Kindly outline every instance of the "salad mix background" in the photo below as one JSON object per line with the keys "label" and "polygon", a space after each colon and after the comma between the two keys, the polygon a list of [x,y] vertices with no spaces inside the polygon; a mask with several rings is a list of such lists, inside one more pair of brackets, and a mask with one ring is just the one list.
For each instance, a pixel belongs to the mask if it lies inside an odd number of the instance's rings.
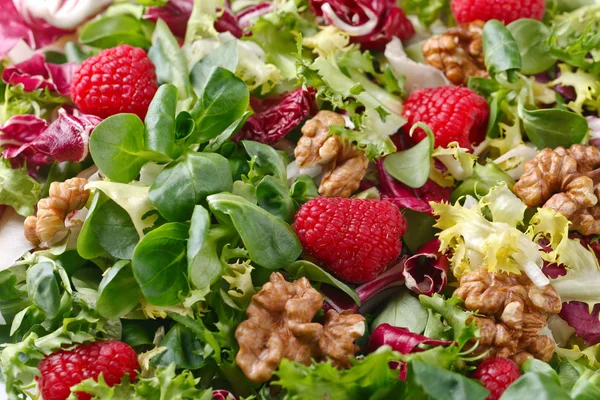
{"label": "salad mix background", "polygon": [[68,0],[62,1],[0,0],[0,368],[8,399],[433,399],[437,400],[600,399],[600,3],[592,0],[270,0]]}

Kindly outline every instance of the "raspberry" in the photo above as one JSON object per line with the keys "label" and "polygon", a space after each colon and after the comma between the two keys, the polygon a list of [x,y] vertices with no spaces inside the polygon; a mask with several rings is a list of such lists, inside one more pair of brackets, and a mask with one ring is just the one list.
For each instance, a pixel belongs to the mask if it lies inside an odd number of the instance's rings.
{"label": "raspberry", "polygon": [[103,118],[120,113],[133,113],[144,119],[151,101],[158,88],[155,67],[142,49],[132,47],[128,45],[121,45],[114,48],[103,50],[99,54],[84,61],[76,70],[74,74],[71,89],[71,94],[74,102],[84,113],[96,115]]}
{"label": "raspberry", "polygon": [[[462,148],[471,149],[473,143],[479,143],[485,138],[489,113],[489,108],[485,99],[470,89],[461,87],[446,86],[442,87],[422,89],[414,92],[408,97],[404,104],[404,116],[409,121],[403,128],[404,133],[409,136],[412,125],[418,122],[425,122],[435,134],[435,147],[447,147],[449,143],[456,141]],[[419,142],[427,136],[422,129],[416,129],[411,138],[414,142]]]}
{"label": "raspberry", "polygon": [[520,377],[520,371],[517,365],[511,360],[504,358],[499,357],[489,359],[483,362],[478,366],[473,375],[473,378],[480,380],[491,393],[486,400],[498,400],[504,391],[515,381]]}
{"label": "raspberry", "polygon": [[[45,357],[39,364],[39,369],[42,377],[36,377],[43,400],[63,400],[68,398],[71,393],[70,388],[84,380],[90,378],[97,379],[101,372],[105,381],[110,386],[120,383],[122,377],[126,374],[130,374],[130,381],[134,380],[139,366],[136,352],[125,343],[116,341],[106,341],[80,345],[69,351],[62,350]],[[78,393],[78,400],[85,400],[91,399],[90,395],[83,393]]]}
{"label": "raspberry", "polygon": [[507,24],[518,19],[525,18],[529,18],[541,20],[545,12],[545,0],[451,0],[451,7],[452,13],[459,24],[467,23],[477,20],[487,21],[493,19],[497,19]]}
{"label": "raspberry", "polygon": [[406,221],[397,207],[388,201],[376,200],[317,197],[304,204],[297,213],[294,226],[305,250],[320,261],[326,269],[348,282],[361,283],[372,280],[399,256],[402,246],[400,238],[406,232],[407,226]]}

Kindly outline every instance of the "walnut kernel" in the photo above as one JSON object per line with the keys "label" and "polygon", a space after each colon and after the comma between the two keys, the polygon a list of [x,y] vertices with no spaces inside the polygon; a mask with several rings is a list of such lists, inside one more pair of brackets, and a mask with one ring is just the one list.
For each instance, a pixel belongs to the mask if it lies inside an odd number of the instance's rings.
{"label": "walnut kernel", "polygon": [[319,112],[315,117],[305,123],[302,129],[303,136],[299,140],[295,149],[296,162],[301,169],[321,164],[323,168],[323,174],[318,193],[326,197],[348,197],[359,188],[360,181],[364,178],[368,164],[368,160],[362,151],[352,144],[344,141],[338,136],[329,135],[329,126],[342,126],[346,124],[342,116],[336,113],[324,110]]}
{"label": "walnut kernel", "polygon": [[529,207],[543,206],[548,207],[562,214],[572,222],[572,228],[586,235],[600,234],[600,207],[597,196],[600,192],[600,150],[592,146],[582,145],[573,145],[568,150],[562,147],[552,150],[547,148],[539,152],[535,158],[524,164],[525,171],[514,187],[515,194]]}
{"label": "walnut kernel", "polygon": [[457,85],[465,85],[470,76],[481,77],[487,76],[482,45],[482,32],[485,22],[478,20],[450,29],[440,36],[435,36],[427,40],[423,45],[423,52],[427,63],[432,66],[444,72],[447,78],[453,83]]}
{"label": "walnut kernel", "polygon": [[36,216],[30,216],[25,220],[24,229],[25,237],[32,243],[37,246],[43,243],[49,243],[62,233],[66,232],[65,221],[69,214],[84,207],[89,197],[89,190],[84,189],[88,180],[81,178],[73,178],[63,182],[55,182],[51,183],[49,191],[49,197],[42,199],[38,202]]}
{"label": "walnut kernel", "polygon": [[497,357],[510,358],[520,365],[527,359],[534,357],[548,362],[554,353],[555,344],[553,339],[538,332],[547,325],[548,314],[559,314],[562,304],[556,291],[550,286],[539,288],[534,285],[526,275],[511,275],[500,273],[491,273],[484,269],[478,269],[461,276],[460,285],[455,294],[465,301],[466,309],[479,313],[471,318],[480,326],[480,335],[478,347],[473,350],[477,354],[487,353],[484,358]]}
{"label": "walnut kernel", "polygon": [[312,321],[324,301],[319,292],[312,287],[306,277],[288,283],[280,273],[273,273],[270,278],[270,282],[266,283],[260,291],[252,297],[251,303],[246,312],[248,319],[239,324],[235,333],[240,349],[236,357],[237,364],[251,381],[264,382],[270,379],[284,357],[308,365],[312,359],[322,360],[329,357],[333,360],[333,364],[339,367],[348,367],[357,350],[353,342],[365,332],[364,317],[350,312],[338,313],[332,310],[327,312],[324,325]]}

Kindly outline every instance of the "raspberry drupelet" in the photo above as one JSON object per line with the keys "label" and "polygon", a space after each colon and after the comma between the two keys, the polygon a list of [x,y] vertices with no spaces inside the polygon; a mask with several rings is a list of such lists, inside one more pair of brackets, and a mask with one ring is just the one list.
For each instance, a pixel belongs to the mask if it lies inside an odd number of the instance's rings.
{"label": "raspberry drupelet", "polygon": [[75,71],[71,88],[72,99],[79,109],[85,113],[92,114],[104,118],[120,113],[134,113],[144,120],[148,107],[158,88],[155,67],[144,51],[144,50],[127,45],[121,45],[114,48],[103,50],[99,54],[84,61]]}

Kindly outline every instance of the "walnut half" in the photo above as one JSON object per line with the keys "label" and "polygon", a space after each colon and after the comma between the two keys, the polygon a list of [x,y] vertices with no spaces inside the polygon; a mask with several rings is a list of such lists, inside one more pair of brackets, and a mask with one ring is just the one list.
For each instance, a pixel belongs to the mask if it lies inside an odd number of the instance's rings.
{"label": "walnut half", "polygon": [[42,243],[51,243],[56,236],[66,231],[65,220],[69,214],[84,207],[89,197],[89,190],[84,189],[88,180],[81,178],[73,178],[63,182],[55,182],[51,183],[49,191],[49,197],[42,199],[38,202],[36,216],[30,216],[25,220],[24,229],[25,238],[38,247]]}
{"label": "walnut half", "polygon": [[475,354],[486,354],[485,358],[496,357],[510,358],[519,365],[529,358],[538,358],[548,363],[554,352],[555,344],[553,339],[538,332],[547,325],[548,314],[558,314],[562,306],[561,300],[553,287],[549,285],[542,288],[535,286],[526,275],[491,273],[484,269],[478,269],[461,276],[460,285],[454,294],[465,301],[465,306],[468,310],[477,312],[478,316],[472,317],[481,329],[478,347],[474,350]]}
{"label": "walnut half", "polygon": [[586,235],[600,234],[600,206],[597,201],[600,190],[600,151],[593,146],[583,145],[573,145],[568,150],[560,146],[553,150],[547,148],[540,151],[534,159],[527,162],[524,166],[525,171],[514,187],[515,194],[529,207],[543,206],[548,207],[562,214],[572,222],[572,228]]}
{"label": "walnut half", "polygon": [[323,174],[319,189],[321,195],[327,197],[348,197],[358,189],[360,182],[364,177],[368,166],[368,159],[361,150],[357,149],[355,145],[344,141],[340,137],[329,135],[330,126],[344,126],[345,122],[342,116],[334,112],[323,110],[310,120],[306,122],[302,129],[302,136],[298,142],[295,150],[296,162],[301,169],[317,165],[321,165],[323,169]]}
{"label": "walnut half", "polygon": [[482,45],[482,32],[485,22],[478,20],[447,30],[443,35],[435,36],[425,41],[422,49],[427,63],[436,68],[444,72],[447,78],[456,85],[465,85],[470,76],[482,77],[487,76]]}
{"label": "walnut half", "polygon": [[290,283],[279,273],[273,273],[268,283],[254,296],[246,312],[248,319],[239,324],[235,333],[240,349],[236,357],[237,364],[251,381],[264,382],[270,379],[284,357],[308,365],[312,359],[322,360],[328,358],[332,359],[334,365],[338,367],[350,367],[350,360],[358,349],[353,342],[363,335],[365,328],[364,317],[347,311],[340,313],[330,309],[326,314],[324,325],[312,321],[323,304],[323,298],[319,292],[312,287],[305,277]]}

